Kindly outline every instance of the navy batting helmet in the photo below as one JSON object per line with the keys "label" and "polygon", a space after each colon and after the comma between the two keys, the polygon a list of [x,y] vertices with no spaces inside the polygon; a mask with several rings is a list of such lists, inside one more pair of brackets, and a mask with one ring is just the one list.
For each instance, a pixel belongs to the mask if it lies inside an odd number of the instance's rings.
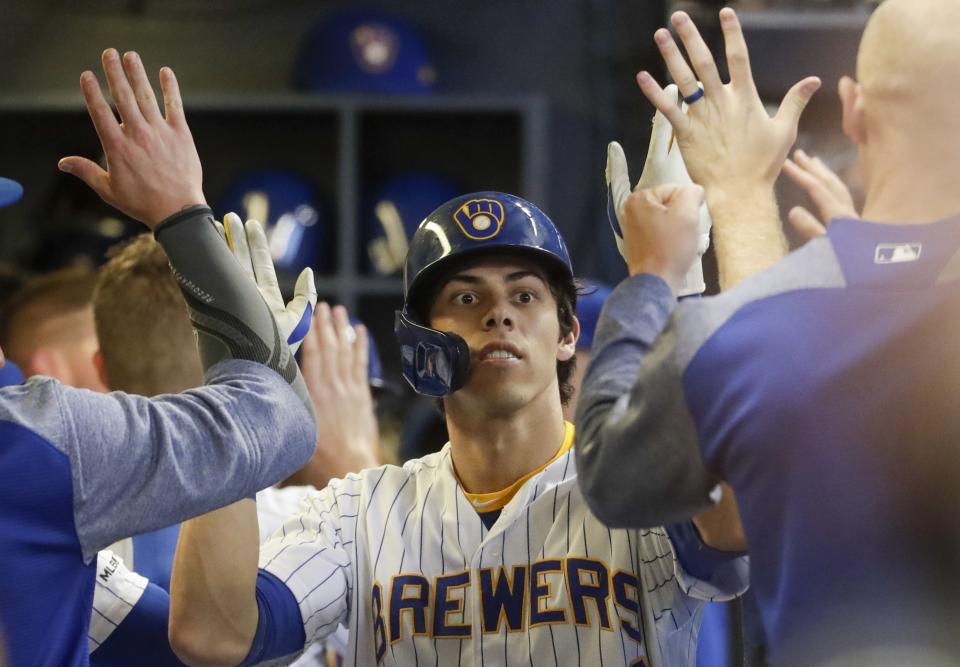
{"label": "navy batting helmet", "polygon": [[497,192],[480,192],[461,196],[444,203],[423,220],[410,242],[404,272],[405,300],[403,310],[397,312],[395,329],[401,349],[402,374],[415,391],[428,396],[441,397],[451,394],[466,383],[469,373],[470,353],[465,341],[455,333],[438,331],[429,327],[424,299],[432,285],[456,263],[470,257],[489,253],[518,255],[532,259],[546,267],[552,275],[572,282],[573,271],[566,245],[550,218],[529,201],[513,195]]}

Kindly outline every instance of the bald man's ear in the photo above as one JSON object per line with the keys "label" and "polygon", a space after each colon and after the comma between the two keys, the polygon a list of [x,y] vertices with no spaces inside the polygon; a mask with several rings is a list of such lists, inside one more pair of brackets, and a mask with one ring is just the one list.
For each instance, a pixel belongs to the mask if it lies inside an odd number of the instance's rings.
{"label": "bald man's ear", "polygon": [[866,126],[860,85],[852,78],[845,76],[840,79],[838,86],[838,91],[843,111],[843,132],[859,147],[865,143],[866,135]]}
{"label": "bald man's ear", "polygon": [[96,370],[97,376],[101,384],[109,390],[110,386],[108,379],[104,362],[101,351],[98,349],[94,351],[92,358],[92,363]]}

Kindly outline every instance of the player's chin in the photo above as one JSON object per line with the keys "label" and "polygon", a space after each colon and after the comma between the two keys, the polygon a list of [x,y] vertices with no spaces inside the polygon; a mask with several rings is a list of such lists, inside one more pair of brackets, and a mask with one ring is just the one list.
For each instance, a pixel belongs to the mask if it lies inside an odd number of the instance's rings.
{"label": "player's chin", "polygon": [[472,393],[483,406],[485,414],[494,417],[508,417],[513,415],[527,404],[529,399],[529,394],[520,387],[515,387],[512,382],[508,387],[501,383],[478,383],[472,387]]}
{"label": "player's chin", "polygon": [[523,384],[525,376],[516,372],[516,368],[510,366],[496,365],[477,365],[471,368],[470,379],[467,386],[473,393],[484,396],[486,402],[495,401],[519,390]]}

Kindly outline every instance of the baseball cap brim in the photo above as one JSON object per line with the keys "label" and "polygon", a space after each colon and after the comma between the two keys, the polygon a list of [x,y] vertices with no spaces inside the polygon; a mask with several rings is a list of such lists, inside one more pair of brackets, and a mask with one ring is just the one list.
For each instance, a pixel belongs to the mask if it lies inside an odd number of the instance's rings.
{"label": "baseball cap brim", "polygon": [[9,179],[0,177],[0,207],[9,205],[20,199],[23,193],[23,187],[16,181]]}

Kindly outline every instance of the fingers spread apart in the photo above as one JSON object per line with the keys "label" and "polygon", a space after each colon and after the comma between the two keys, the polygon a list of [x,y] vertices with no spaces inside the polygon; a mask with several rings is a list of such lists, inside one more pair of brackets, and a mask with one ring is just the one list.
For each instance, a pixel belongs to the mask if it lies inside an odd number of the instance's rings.
{"label": "fingers spread apart", "polygon": [[693,66],[695,75],[692,84],[688,87],[682,84],[679,80],[675,79],[685,97],[695,93],[699,86],[697,79],[702,83],[706,94],[717,94],[723,87],[715,60],[695,24],[685,12],[675,12],[672,18],[672,22],[682,41]]}
{"label": "fingers spread apart", "polygon": [[124,70],[131,85],[136,102],[143,117],[148,123],[155,123],[162,120],[154,92],[140,57],[137,53],[132,51],[124,54],[123,59]]}

